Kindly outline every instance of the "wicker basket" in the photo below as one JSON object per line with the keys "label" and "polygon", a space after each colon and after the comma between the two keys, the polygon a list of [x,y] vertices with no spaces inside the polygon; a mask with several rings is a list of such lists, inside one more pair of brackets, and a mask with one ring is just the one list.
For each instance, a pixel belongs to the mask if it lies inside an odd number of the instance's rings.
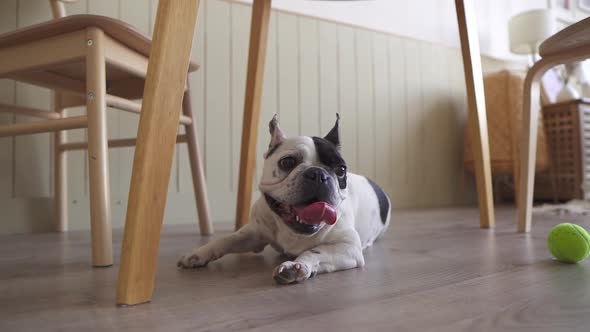
{"label": "wicker basket", "polygon": [[[524,74],[507,71],[501,71],[484,76],[484,82],[490,151],[491,167],[493,176],[514,174],[515,160],[519,155],[519,149],[522,118],[522,107]],[[549,171],[549,162],[548,149],[542,121],[539,121],[536,168],[536,172]],[[472,123],[471,112],[469,112],[465,134],[464,157],[464,164],[467,171],[474,172],[474,163],[471,146],[471,136],[468,131]]]}
{"label": "wicker basket", "polygon": [[552,176],[543,175],[538,178],[535,185],[540,188],[535,190],[535,196],[552,197],[545,189],[544,183],[555,181],[555,195],[558,200],[584,199],[583,185],[590,180],[590,102],[581,100],[567,102],[544,106],[543,108],[545,128],[549,142],[551,158],[553,165]]}

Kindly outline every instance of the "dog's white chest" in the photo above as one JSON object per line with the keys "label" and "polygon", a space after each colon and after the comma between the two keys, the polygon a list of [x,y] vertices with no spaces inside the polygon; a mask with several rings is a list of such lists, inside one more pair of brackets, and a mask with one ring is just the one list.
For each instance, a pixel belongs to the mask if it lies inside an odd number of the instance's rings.
{"label": "dog's white chest", "polygon": [[313,236],[307,237],[295,234],[286,225],[282,225],[279,221],[277,230],[274,237],[272,245],[275,250],[290,256],[298,256],[303,252],[317,246],[325,236],[326,229],[321,230]]}

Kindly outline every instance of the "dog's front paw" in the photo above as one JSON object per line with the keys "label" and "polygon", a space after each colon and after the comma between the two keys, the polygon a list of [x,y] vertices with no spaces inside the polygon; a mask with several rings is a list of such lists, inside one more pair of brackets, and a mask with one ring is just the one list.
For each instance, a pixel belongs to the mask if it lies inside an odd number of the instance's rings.
{"label": "dog's front paw", "polygon": [[298,262],[290,261],[286,261],[276,267],[273,273],[273,277],[277,283],[284,284],[288,284],[303,281],[307,279],[311,276],[311,270],[306,264]]}
{"label": "dog's front paw", "polygon": [[178,268],[197,268],[206,266],[209,263],[210,259],[205,259],[203,255],[196,252],[192,252],[190,253],[185,255],[181,257],[177,263]]}

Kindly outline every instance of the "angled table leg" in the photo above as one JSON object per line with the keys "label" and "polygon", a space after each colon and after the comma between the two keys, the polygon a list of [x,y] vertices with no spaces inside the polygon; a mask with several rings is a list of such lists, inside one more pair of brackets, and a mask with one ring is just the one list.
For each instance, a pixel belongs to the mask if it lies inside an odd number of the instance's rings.
{"label": "angled table leg", "polygon": [[494,227],[495,219],[493,201],[490,158],[484,90],[480,55],[474,5],[472,0],[456,0],[455,2],[460,36],[467,92],[468,112],[472,112],[476,120],[471,130],[473,146],[474,164],[477,186],[480,215],[480,227],[485,228]]}
{"label": "angled table leg", "polygon": [[541,81],[544,74],[553,67],[560,64],[586,60],[590,51],[590,46],[578,47],[569,51],[565,54],[551,56],[547,56],[536,62],[529,70],[525,79],[523,93],[523,113],[521,138],[520,161],[520,173],[518,195],[518,232],[522,233],[531,232],[531,227],[534,192],[535,166],[537,147],[537,137],[539,113],[541,110]]}
{"label": "angled table leg", "polygon": [[521,233],[531,232],[531,223],[534,188],[535,164],[536,158],[539,112],[541,108],[540,101],[540,81],[543,75],[550,67],[550,65],[544,65],[546,61],[542,60],[535,64],[528,72],[525,80],[523,92],[523,112],[521,140],[520,163],[520,176],[516,200],[518,209],[518,220],[517,231]]}
{"label": "angled table leg", "polygon": [[236,230],[247,223],[249,218],[256,156],[256,150],[257,136],[259,120],[267,43],[268,30],[271,8],[271,0],[254,0],[252,13],[247,76],[243,119],[239,179],[237,199],[236,222]]}
{"label": "angled table leg", "polygon": [[136,145],[128,204],[118,283],[117,304],[132,305],[149,301],[153,291],[160,237],[177,132],[189,61],[192,42],[199,4],[199,0],[160,0],[155,25],[153,42],[148,67]]}

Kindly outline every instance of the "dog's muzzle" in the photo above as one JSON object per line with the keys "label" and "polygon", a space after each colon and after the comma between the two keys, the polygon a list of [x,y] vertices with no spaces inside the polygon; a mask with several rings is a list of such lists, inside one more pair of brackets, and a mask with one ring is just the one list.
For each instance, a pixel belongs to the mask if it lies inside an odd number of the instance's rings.
{"label": "dog's muzzle", "polygon": [[265,193],[265,198],[271,209],[282,219],[284,223],[297,233],[308,235],[314,234],[320,230],[325,225],[332,225],[336,223],[337,219],[336,209],[328,203],[323,201],[311,201],[304,204],[292,205],[284,204],[273,198],[269,195]]}

